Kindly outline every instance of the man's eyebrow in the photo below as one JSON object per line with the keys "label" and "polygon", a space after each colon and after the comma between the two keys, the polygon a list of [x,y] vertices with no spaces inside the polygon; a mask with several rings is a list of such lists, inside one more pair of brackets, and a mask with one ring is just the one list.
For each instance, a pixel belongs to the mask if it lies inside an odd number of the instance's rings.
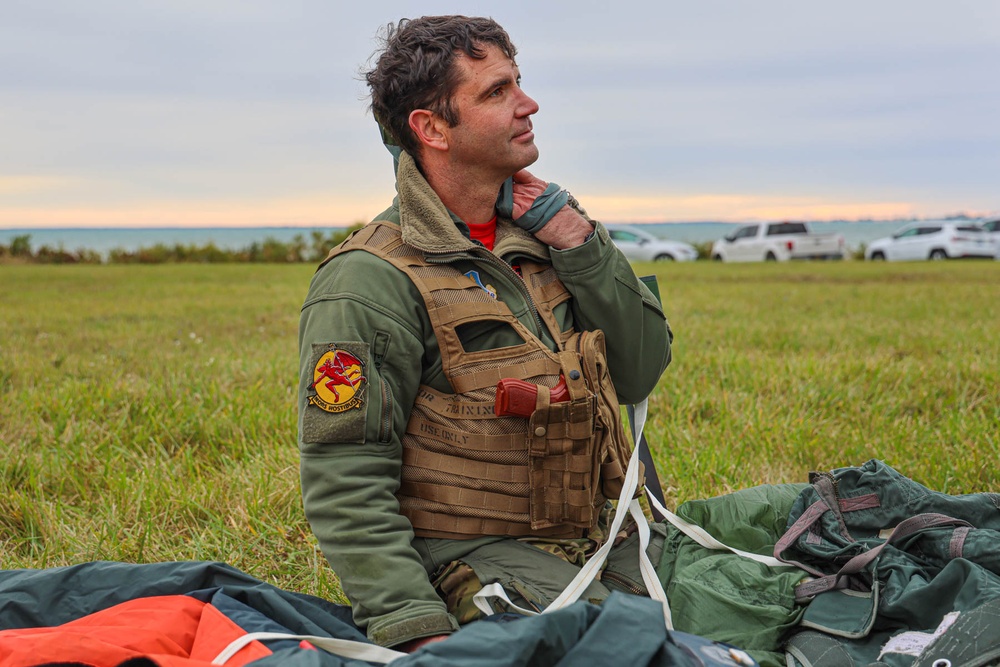
{"label": "man's eyebrow", "polygon": [[513,80],[510,76],[504,76],[495,80],[483,89],[481,96],[485,98],[489,96],[492,92],[498,88],[512,84]]}

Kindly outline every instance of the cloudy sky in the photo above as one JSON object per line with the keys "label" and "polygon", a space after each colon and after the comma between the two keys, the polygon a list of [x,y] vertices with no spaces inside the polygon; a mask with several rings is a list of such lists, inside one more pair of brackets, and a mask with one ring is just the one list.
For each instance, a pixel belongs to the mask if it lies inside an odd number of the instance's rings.
{"label": "cloudy sky", "polygon": [[397,18],[440,13],[489,14],[505,25],[518,47],[524,87],[540,104],[534,127],[542,156],[532,171],[571,189],[594,215],[608,221],[740,220],[756,218],[848,219],[1000,213],[1000,2],[985,0],[880,0],[719,2],[546,0],[495,2],[280,0],[0,0],[0,227],[340,225],[369,218],[384,208],[392,194],[391,161],[379,142],[359,78],[380,26]]}

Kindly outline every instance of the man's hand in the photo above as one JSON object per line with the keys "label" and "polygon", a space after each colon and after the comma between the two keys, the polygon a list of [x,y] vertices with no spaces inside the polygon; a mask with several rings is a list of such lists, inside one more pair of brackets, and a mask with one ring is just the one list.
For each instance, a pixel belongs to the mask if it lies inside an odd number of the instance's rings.
{"label": "man's hand", "polygon": [[[564,249],[579,246],[594,229],[590,222],[567,205],[562,207],[551,220],[534,234],[538,240],[556,249]],[[544,192],[548,183],[536,177],[523,168],[513,175],[513,216],[515,220],[520,217],[529,209],[536,198]]]}
{"label": "man's hand", "polygon": [[434,635],[413,640],[404,643],[398,646],[394,647],[396,650],[407,653],[411,653],[428,644],[446,640],[450,635],[446,634]]}
{"label": "man's hand", "polygon": [[548,183],[534,176],[525,168],[513,174],[513,219],[518,219],[529,209],[536,198],[543,193],[546,188]]}

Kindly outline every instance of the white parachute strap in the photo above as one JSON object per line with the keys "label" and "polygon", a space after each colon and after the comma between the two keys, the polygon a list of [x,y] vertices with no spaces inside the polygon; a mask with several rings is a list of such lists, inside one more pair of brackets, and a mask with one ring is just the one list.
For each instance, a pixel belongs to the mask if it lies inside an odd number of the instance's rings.
{"label": "white parachute strap", "polygon": [[[540,613],[549,613],[562,608],[578,600],[585,590],[597,577],[614,543],[614,537],[620,530],[627,512],[632,514],[638,526],[640,570],[650,597],[662,602],[666,629],[673,630],[672,619],[665,592],[646,551],[650,536],[648,524],[637,499],[633,498],[638,485],[638,447],[635,447],[628,465],[623,486],[608,534],[608,539],[588,561],[562,593]],[[494,597],[502,599],[513,609],[523,614],[532,615],[538,613],[513,605],[499,583],[486,586],[473,596],[473,602],[486,616],[495,612],[487,599]],[[647,400],[635,405],[636,441],[641,434],[647,415]]]}
{"label": "white parachute strap", "polygon": [[486,616],[496,613],[488,600],[495,598],[502,600],[509,609],[526,616],[534,616],[539,615],[539,612],[519,606],[510,600],[505,590],[501,584],[495,582],[484,586],[473,596],[473,601],[476,607]]}
{"label": "white parachute strap", "polygon": [[381,664],[388,664],[395,660],[408,654],[365,642],[356,641],[325,637],[272,632],[259,632],[245,634],[233,641],[211,661],[211,665],[224,665],[238,652],[247,645],[254,641],[263,640],[305,640],[317,647],[341,657]]}
{"label": "white parachute strap", "polygon": [[773,557],[745,551],[728,546],[715,538],[703,528],[687,521],[675,514],[665,509],[652,495],[647,493],[647,497],[650,503],[672,524],[702,547],[715,550],[725,550],[746,558],[771,567],[795,567]]}

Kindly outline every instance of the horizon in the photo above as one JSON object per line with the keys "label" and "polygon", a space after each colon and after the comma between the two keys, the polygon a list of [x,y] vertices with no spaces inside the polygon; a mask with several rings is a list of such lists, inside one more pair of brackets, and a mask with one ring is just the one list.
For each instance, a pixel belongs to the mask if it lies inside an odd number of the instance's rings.
{"label": "horizon", "polygon": [[[327,225],[316,227],[286,226],[196,227],[36,228],[0,229],[0,247],[26,243],[36,252],[46,248],[53,250],[93,251],[104,254],[117,250],[134,251],[164,246],[206,247],[213,246],[230,250],[244,250],[262,242],[292,243],[299,239],[308,245],[312,235],[318,233],[324,238],[346,231],[349,225]],[[839,234],[844,237],[846,245],[853,251],[877,239],[891,235],[908,225],[928,223],[959,222],[979,225],[988,218],[951,217],[951,218],[843,221],[806,221],[815,234]],[[610,224],[625,226],[648,227],[650,232],[661,238],[695,244],[714,242],[742,225],[764,222],[758,221],[724,221],[620,222]]]}
{"label": "horizon", "polygon": [[[804,222],[811,224],[841,224],[900,223],[926,221],[946,221],[957,220],[984,221],[1000,216],[996,214],[972,214],[965,211],[941,216],[904,216],[889,218],[826,219],[779,218],[749,218],[741,220],[642,220],[601,221],[606,225],[716,225],[721,224],[740,225],[782,221]],[[87,225],[20,227],[16,226],[0,227],[0,232],[61,231],[80,231],[93,230],[106,231],[123,230],[127,231],[184,230],[222,230],[283,229],[291,230],[344,229],[357,224],[367,224],[367,220],[353,223],[325,223],[305,225],[279,224],[257,225],[156,225],[152,226],[144,225],[96,226]]]}

